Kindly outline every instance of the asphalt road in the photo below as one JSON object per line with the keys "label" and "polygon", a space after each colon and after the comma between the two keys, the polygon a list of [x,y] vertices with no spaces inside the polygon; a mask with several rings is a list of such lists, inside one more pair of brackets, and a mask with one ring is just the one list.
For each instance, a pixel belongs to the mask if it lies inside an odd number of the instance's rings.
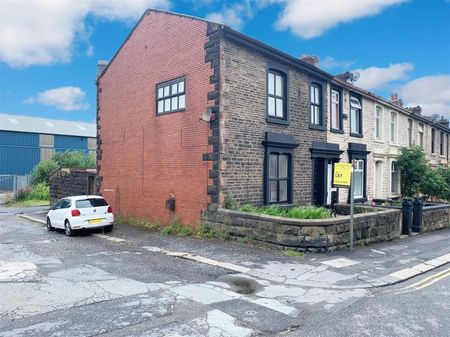
{"label": "asphalt road", "polygon": [[326,318],[322,316],[312,320],[299,328],[299,330],[286,335],[290,337],[299,336],[329,337],[333,336],[360,337],[364,336],[371,337],[450,337],[450,267],[448,265],[439,268],[400,284],[386,288],[382,288],[378,291],[353,303],[347,307],[331,314]]}
{"label": "asphalt road", "polygon": [[[18,218],[15,213],[23,210],[1,208],[0,213],[0,336],[156,336],[216,337],[291,336],[448,336],[450,311],[450,279],[444,267],[394,287],[373,289],[332,290],[323,288],[287,286],[265,279],[253,283],[228,270],[172,256],[150,249],[145,245],[176,248],[170,238],[156,235],[150,240],[148,232],[142,232],[141,240],[117,242],[89,233],[69,238],[61,232],[47,232],[42,225]],[[279,260],[276,265],[297,272],[277,251],[261,250],[261,260]],[[204,241],[205,249],[220,249],[221,245],[233,247],[226,251],[231,254],[245,254],[245,249],[234,243]],[[121,228],[111,234],[126,238],[126,228]],[[130,230],[128,235],[139,238],[139,231]],[[402,289],[421,280],[426,280],[412,288]],[[194,245],[203,244],[197,240]]]}

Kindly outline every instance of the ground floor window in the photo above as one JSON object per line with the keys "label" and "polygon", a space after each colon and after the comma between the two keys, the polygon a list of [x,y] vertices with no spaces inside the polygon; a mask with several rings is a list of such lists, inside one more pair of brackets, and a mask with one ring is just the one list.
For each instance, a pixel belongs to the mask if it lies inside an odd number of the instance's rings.
{"label": "ground floor window", "polygon": [[291,181],[289,172],[290,164],[290,154],[270,153],[269,156],[269,166],[268,170],[269,176],[268,181],[269,197],[269,203],[289,203],[288,193],[291,187]]}
{"label": "ground floor window", "polygon": [[391,164],[391,193],[393,193],[398,194],[399,192],[398,188],[399,184],[399,174],[397,162],[393,161]]}
{"label": "ground floor window", "polygon": [[364,196],[364,160],[355,160],[354,172],[353,177],[354,181],[353,185],[354,189],[354,198],[356,199],[365,197]]}
{"label": "ground floor window", "polygon": [[266,132],[265,137],[262,143],[265,147],[264,172],[264,204],[291,204],[293,201],[293,172],[294,150],[299,144],[292,135],[286,134],[282,134],[271,132]]}

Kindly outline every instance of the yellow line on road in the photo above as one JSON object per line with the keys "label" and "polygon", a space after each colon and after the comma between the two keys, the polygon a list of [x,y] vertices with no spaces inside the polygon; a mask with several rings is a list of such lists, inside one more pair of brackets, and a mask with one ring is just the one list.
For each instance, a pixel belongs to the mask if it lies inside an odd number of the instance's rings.
{"label": "yellow line on road", "polygon": [[419,290],[429,286],[440,280],[450,276],[450,268],[449,268],[445,270],[427,277],[418,282],[401,289],[396,293],[398,294],[405,293]]}

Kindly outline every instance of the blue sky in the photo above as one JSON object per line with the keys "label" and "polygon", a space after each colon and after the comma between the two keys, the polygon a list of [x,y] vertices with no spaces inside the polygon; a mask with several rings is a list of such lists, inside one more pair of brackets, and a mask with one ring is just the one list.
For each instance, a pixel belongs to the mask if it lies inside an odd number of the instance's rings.
{"label": "blue sky", "polygon": [[295,56],[306,54],[320,56],[320,68],[337,75],[348,70],[360,72],[360,80],[355,84],[387,98],[391,92],[397,92],[406,104],[422,106],[426,114],[438,113],[450,117],[450,0],[251,0],[229,1],[207,0],[137,0],[131,1],[105,0],[1,0],[0,5],[0,113],[36,116],[59,119],[95,121],[95,87],[96,64],[99,59],[110,60],[144,10],[151,7],[160,8],[222,22],[244,33]]}

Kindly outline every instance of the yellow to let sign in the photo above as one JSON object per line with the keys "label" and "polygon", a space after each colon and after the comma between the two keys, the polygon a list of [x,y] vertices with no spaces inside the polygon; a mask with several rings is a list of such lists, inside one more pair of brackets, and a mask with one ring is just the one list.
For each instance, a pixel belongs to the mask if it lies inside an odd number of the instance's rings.
{"label": "yellow to let sign", "polygon": [[352,167],[351,163],[334,163],[334,168],[333,185],[337,186],[346,187],[350,187],[351,181],[351,171]]}

